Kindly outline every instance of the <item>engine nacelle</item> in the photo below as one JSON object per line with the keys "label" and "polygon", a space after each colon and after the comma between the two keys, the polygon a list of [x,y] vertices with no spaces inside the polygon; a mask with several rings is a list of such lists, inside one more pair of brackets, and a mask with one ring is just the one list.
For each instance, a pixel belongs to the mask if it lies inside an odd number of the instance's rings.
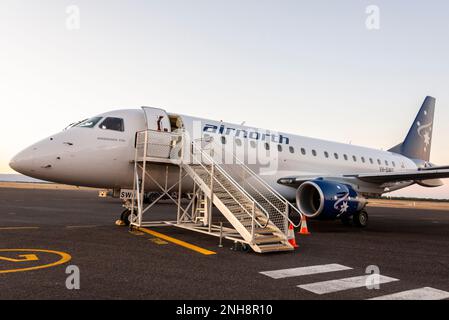
{"label": "engine nacelle", "polygon": [[349,185],[333,181],[317,179],[318,180],[309,181],[305,182],[297,189],[296,198],[297,205],[300,211],[308,218],[329,219],[335,219],[341,217],[348,217],[361,210],[366,206],[366,199],[358,196],[357,192]]}

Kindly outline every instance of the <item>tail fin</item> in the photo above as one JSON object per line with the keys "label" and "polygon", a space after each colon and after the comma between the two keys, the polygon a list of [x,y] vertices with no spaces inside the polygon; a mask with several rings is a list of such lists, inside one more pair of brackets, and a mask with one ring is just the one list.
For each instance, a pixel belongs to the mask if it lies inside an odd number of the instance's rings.
{"label": "tail fin", "polygon": [[401,154],[412,159],[418,159],[426,161],[430,160],[431,143],[433,126],[435,105],[436,100],[432,97],[428,96],[425,99],[423,104],[417,115],[415,120],[410,129],[404,141],[391,149],[389,151]]}

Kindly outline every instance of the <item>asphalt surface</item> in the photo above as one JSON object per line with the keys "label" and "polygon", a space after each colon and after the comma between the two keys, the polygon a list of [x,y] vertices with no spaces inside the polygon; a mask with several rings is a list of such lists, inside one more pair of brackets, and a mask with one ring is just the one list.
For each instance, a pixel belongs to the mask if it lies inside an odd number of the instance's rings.
{"label": "asphalt surface", "polygon": [[[99,198],[96,191],[23,190],[2,188],[0,193],[0,299],[224,299],[259,299],[266,300],[289,299],[366,299],[426,287],[449,291],[449,211],[393,208],[369,208],[370,224],[366,229],[344,226],[338,222],[309,221],[310,236],[296,236],[300,247],[294,252],[263,255],[231,250],[233,244],[227,240],[220,249],[216,238],[173,227],[160,227],[153,230],[217,253],[212,255],[206,255],[144,233],[130,233],[127,228],[113,225],[122,210],[120,200]],[[318,294],[298,287],[299,285],[366,275],[366,268],[371,265],[378,266],[381,275],[399,280],[379,285],[379,289],[356,288],[322,294]],[[323,265],[338,264],[347,268],[340,271],[275,279],[259,273],[265,271]],[[53,263],[61,257],[48,252],[1,251],[5,249],[33,249],[57,251],[70,255],[70,261],[43,269],[4,273],[5,270],[24,269]],[[69,290],[66,286],[66,267],[76,265],[80,271],[80,290]],[[175,206],[168,204],[159,204],[152,214],[156,220],[173,220],[176,214]],[[24,257],[24,254],[35,254],[35,259]]]}

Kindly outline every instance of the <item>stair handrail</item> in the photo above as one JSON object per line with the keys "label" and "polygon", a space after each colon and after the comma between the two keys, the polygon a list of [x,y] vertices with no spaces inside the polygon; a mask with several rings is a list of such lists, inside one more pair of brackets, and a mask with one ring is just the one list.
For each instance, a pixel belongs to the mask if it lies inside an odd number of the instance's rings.
{"label": "stair handrail", "polygon": [[[227,173],[225,169],[220,166],[215,159],[205,152],[205,149],[194,140],[191,143],[193,148],[199,151],[201,155],[205,157],[209,162],[214,165],[215,169],[218,169],[219,172],[224,175],[226,179],[246,197],[248,198],[252,205],[257,207],[266,217],[267,221],[264,225],[260,224],[255,217],[251,218],[262,228],[266,228],[270,221],[270,215],[265,208],[260,205],[254,198],[254,197],[245,190],[232,176]],[[211,177],[222,186],[226,191],[226,189],[216,177]],[[248,212],[239,202],[237,199],[230,194],[237,203]],[[207,170],[203,165],[202,161],[197,161],[201,166]],[[192,156],[196,156],[193,153],[192,151]],[[196,139],[198,140],[203,141],[202,139]]]}
{"label": "stair handrail", "polygon": [[[287,208],[290,208],[289,212],[296,212],[299,216],[299,221],[300,222],[296,223],[290,219],[288,213],[281,211],[264,196],[258,192],[265,200],[283,216],[295,227],[300,227],[303,216],[303,213],[289,201],[284,197],[250,168],[242,161],[238,158],[233,150],[230,154],[231,154],[236,163],[248,173],[250,177],[254,178],[274,196],[281,202],[285,204]],[[211,144],[218,145],[217,144],[213,138],[211,141],[207,142]],[[255,187],[250,186],[256,191]]]}

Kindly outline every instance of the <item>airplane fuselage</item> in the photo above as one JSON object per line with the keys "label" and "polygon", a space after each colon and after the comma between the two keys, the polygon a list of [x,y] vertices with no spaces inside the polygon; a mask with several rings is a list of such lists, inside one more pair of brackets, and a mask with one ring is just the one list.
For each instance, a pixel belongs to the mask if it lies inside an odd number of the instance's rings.
{"label": "airplane fuselage", "polygon": [[[179,127],[175,129],[168,119],[165,123],[148,124],[143,109],[113,111],[96,116],[101,119],[92,127],[75,126],[45,139],[29,147],[16,156],[11,163],[12,167],[23,174],[44,180],[72,185],[116,189],[133,187],[133,177],[136,133],[150,128],[168,131],[183,130],[193,139],[204,138],[213,139],[217,145],[226,150],[232,151],[267,182],[287,198],[294,200],[296,189],[279,184],[278,180],[283,177],[301,175],[310,177],[362,173],[417,171],[417,164],[412,160],[400,154],[347,144],[333,142],[291,134],[182,115],[165,114],[172,122],[175,117]],[[409,186],[413,181],[378,185],[369,183],[359,183],[353,187],[360,193],[379,194]],[[100,128],[101,121],[109,117],[123,119],[124,127],[122,131]],[[151,170],[155,176],[165,177],[165,166],[153,164]],[[169,182],[174,183],[178,178],[178,168],[172,167],[169,171]],[[149,181],[146,189],[157,191],[157,186]],[[192,184],[186,181],[186,189]],[[346,181],[343,176],[340,181]]]}

